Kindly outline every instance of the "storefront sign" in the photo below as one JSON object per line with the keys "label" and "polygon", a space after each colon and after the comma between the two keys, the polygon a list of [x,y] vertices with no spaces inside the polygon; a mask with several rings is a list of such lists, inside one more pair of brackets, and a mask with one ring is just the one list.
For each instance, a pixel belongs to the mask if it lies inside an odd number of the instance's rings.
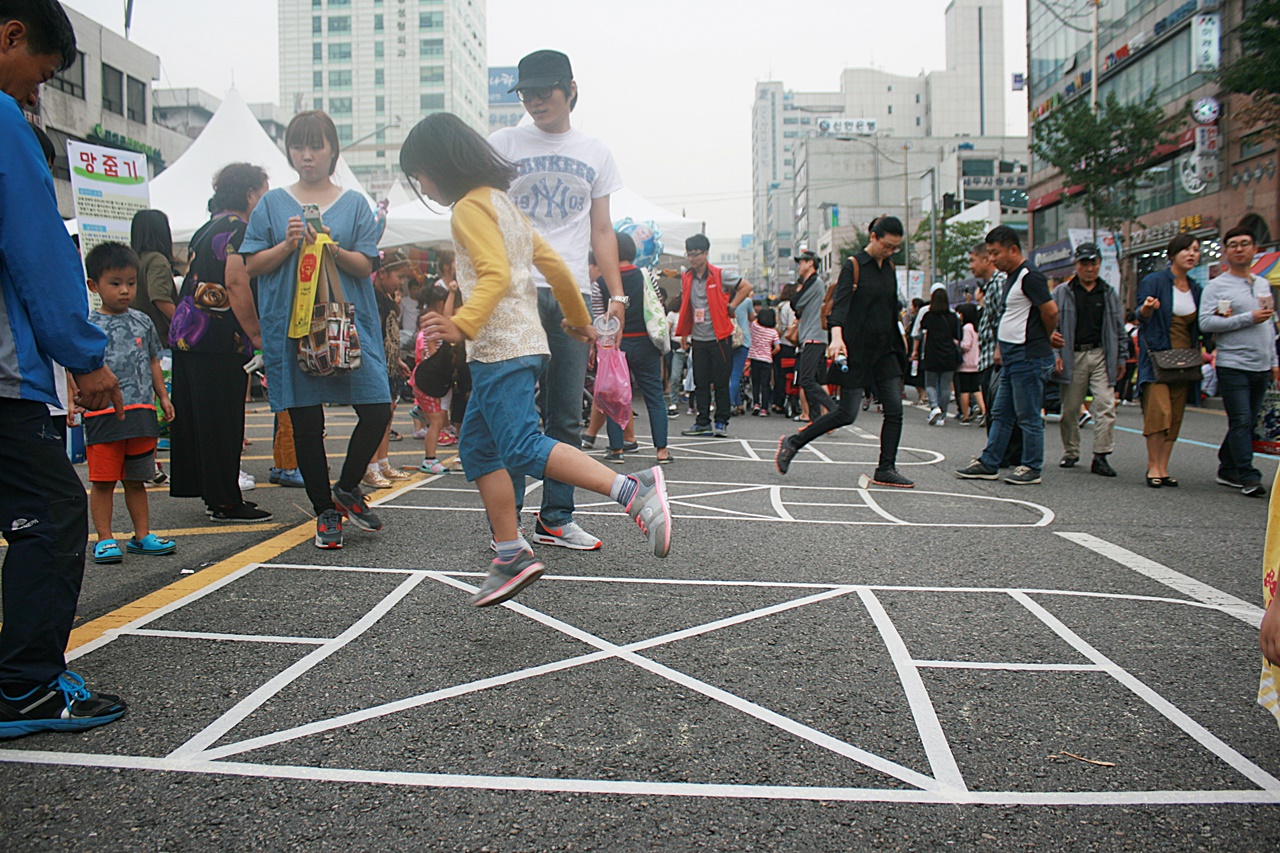
{"label": "storefront sign", "polygon": [[1031,253],[1030,258],[1032,265],[1041,270],[1058,268],[1071,263],[1073,248],[1071,240],[1067,239],[1047,246],[1035,249]]}
{"label": "storefront sign", "polygon": [[962,186],[966,189],[1026,189],[1028,185],[1028,175],[1024,173],[1008,173],[984,176],[971,175],[962,177]]}
{"label": "storefront sign", "polygon": [[1196,214],[1169,221],[1152,227],[1132,230],[1128,242],[1130,251],[1152,245],[1164,244],[1179,234],[1184,233],[1198,234],[1207,231],[1212,232],[1217,230],[1218,218]]}
{"label": "storefront sign", "polygon": [[515,67],[490,67],[488,71],[489,104],[520,104],[518,93],[508,91],[516,84],[519,70]]}
{"label": "storefront sign", "polygon": [[155,162],[158,167],[163,168],[165,163],[160,150],[148,144],[105,129],[102,124],[97,124],[87,136],[89,140],[115,148],[138,152]]}
{"label": "storefront sign", "polygon": [[1220,17],[1216,14],[1198,14],[1194,17],[1192,32],[1192,72],[1214,71],[1218,69],[1220,54]]}
{"label": "storefront sign", "polygon": [[878,123],[876,119],[857,118],[830,117],[817,119],[817,128],[819,133],[839,136],[858,135],[876,135]]}

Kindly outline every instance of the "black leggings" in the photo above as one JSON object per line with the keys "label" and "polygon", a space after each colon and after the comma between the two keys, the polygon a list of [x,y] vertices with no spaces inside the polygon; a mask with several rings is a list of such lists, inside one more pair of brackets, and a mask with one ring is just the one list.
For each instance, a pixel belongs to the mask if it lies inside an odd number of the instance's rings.
{"label": "black leggings", "polygon": [[[894,468],[903,425],[902,395],[903,391],[903,376],[897,375],[877,377],[875,383],[879,399],[883,407],[883,419],[880,440],[880,454],[878,470]],[[817,418],[796,436],[795,445],[800,447],[836,429],[853,424],[859,411],[859,403],[863,397],[863,389],[854,387],[844,387],[841,392],[839,404],[835,410]]]}
{"label": "black leggings", "polygon": [[[321,405],[288,409],[294,430],[294,439],[299,471],[303,478],[308,496],[317,515],[334,507],[329,478],[328,463],[324,445],[324,411]],[[390,404],[386,403],[354,405],[358,420],[351,437],[337,487],[348,492],[355,490],[377,451],[392,416]]]}
{"label": "black leggings", "polygon": [[750,361],[753,398],[754,407],[763,409],[767,412],[772,400],[772,382],[774,367],[774,363],[755,360]]}

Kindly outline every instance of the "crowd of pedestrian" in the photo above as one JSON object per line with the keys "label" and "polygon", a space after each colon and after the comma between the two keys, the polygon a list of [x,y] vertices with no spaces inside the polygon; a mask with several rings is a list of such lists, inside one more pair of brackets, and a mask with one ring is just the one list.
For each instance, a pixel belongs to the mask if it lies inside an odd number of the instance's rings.
{"label": "crowd of pedestrian", "polygon": [[[1063,385],[1062,467],[1075,466],[1081,453],[1076,412],[1091,395],[1093,472],[1110,477],[1116,387],[1130,359],[1129,339],[1114,284],[1100,280],[1096,245],[1076,250],[1076,277],[1054,289],[1024,258],[1016,231],[997,226],[970,255],[983,298],[954,312],[940,289],[924,305],[902,306],[892,256],[904,247],[904,223],[889,215],[871,222],[866,247],[844,261],[830,286],[811,252],[798,255],[798,279],[776,306],[755,299],[752,284],[709,262],[706,236],[690,237],[679,292],[668,305],[650,274],[636,266],[636,244],[613,228],[609,199],[623,184],[608,147],[571,125],[579,90],[567,55],[543,49],[521,59],[514,88],[533,121],[483,138],[450,113],[432,114],[412,128],[400,152],[400,167],[424,199],[450,208],[454,252],[439,258],[436,281],[419,280],[407,255],[378,251],[379,224],[362,195],[333,181],[341,149],[336,125],[322,110],[300,112],[288,125],[284,142],[298,181],[273,188],[261,167],[231,162],[213,180],[209,220],[189,241],[185,274],[176,283],[173,243],[163,211],[143,211],[134,218],[131,244],[101,242],[81,261],[59,218],[46,156],[19,109],[37,103],[39,85],[77,58],[74,31],[57,2],[38,0],[0,22],[0,274],[8,337],[0,344],[0,522],[9,545],[4,564],[5,615],[0,635],[0,737],[102,726],[126,712],[123,700],[88,688],[64,658],[86,558],[88,517],[96,527],[95,563],[171,553],[179,546],[150,531],[146,482],[157,482],[155,454],[162,424],[169,431],[171,496],[200,499],[213,522],[266,522],[272,515],[243,496],[255,484],[241,470],[247,377],[261,374],[275,416],[272,482],[305,489],[316,519],[315,546],[341,549],[346,525],[374,533],[385,526],[365,494],[406,476],[388,460],[393,406],[410,398],[423,474],[446,476],[437,449],[452,443],[487,512],[494,558],[471,603],[483,607],[505,602],[544,573],[535,544],[594,552],[603,542],[575,521],[575,488],[610,497],[636,522],[656,558],[672,548],[672,521],[663,466],[672,463],[667,437],[685,388],[694,422],[682,435],[725,439],[733,416],[789,414],[807,422],[780,439],[775,462],[782,475],[805,445],[855,420],[875,400],[882,418],[876,485],[913,488],[896,467],[908,383],[927,393],[930,424],[943,426],[957,390],[960,422],[989,424],[987,446],[959,477],[994,479],[1013,453],[1009,484],[1040,483],[1044,457],[1042,402],[1046,380]],[[1247,229],[1233,229],[1225,238],[1229,270],[1202,290],[1187,275],[1199,259],[1196,241],[1180,237],[1169,246],[1170,270],[1143,279],[1136,316],[1137,387],[1143,399],[1149,486],[1178,486],[1167,467],[1188,395],[1179,362],[1161,354],[1197,350],[1211,334],[1230,429],[1219,454],[1218,481],[1254,497],[1266,493],[1251,456],[1250,427],[1277,374],[1274,315],[1249,270],[1255,247]],[[593,346],[598,359],[623,357],[647,416],[658,465],[623,475],[582,451],[581,428]],[[326,405],[350,406],[358,418],[333,483],[324,441]],[[89,497],[64,451],[65,434],[49,406],[83,418],[89,461]],[[607,463],[624,464],[632,440],[617,416],[607,419]],[[527,476],[544,482],[530,538],[519,524]],[[121,549],[111,523],[116,483],[121,483],[133,533]],[[554,183],[560,203],[542,203]],[[84,280],[99,302],[90,312]]]}

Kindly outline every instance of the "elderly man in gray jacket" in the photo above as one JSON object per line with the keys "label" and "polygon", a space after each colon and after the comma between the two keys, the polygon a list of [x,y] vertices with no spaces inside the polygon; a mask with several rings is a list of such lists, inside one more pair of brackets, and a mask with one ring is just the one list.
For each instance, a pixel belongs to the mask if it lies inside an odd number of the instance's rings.
{"label": "elderly man in gray jacket", "polygon": [[1060,426],[1063,451],[1060,467],[1071,468],[1077,464],[1080,454],[1080,431],[1079,414],[1087,395],[1092,394],[1094,425],[1092,473],[1113,478],[1117,474],[1106,458],[1112,452],[1116,402],[1114,389],[1124,357],[1126,337],[1123,326],[1124,314],[1118,294],[1114,288],[1099,277],[1101,253],[1096,243],[1082,243],[1074,254],[1076,276],[1054,289],[1053,297],[1059,308],[1060,323],[1050,339],[1056,355],[1055,380],[1062,385],[1062,415]]}

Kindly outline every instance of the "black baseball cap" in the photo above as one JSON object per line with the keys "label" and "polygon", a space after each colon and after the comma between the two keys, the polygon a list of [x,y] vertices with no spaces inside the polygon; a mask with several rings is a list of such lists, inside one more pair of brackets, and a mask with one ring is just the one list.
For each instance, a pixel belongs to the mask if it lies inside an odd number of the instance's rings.
{"label": "black baseball cap", "polygon": [[1082,244],[1075,249],[1074,256],[1075,261],[1101,259],[1101,251],[1096,243],[1088,242]]}
{"label": "black baseball cap", "polygon": [[794,259],[797,264],[802,261],[810,261],[816,264],[818,263],[818,258],[811,250],[806,250],[794,256]]}
{"label": "black baseball cap", "polygon": [[518,64],[518,78],[516,84],[508,92],[515,92],[521,89],[550,87],[560,84],[567,84],[574,79],[569,58],[562,52],[551,50],[538,50],[524,57]]}

